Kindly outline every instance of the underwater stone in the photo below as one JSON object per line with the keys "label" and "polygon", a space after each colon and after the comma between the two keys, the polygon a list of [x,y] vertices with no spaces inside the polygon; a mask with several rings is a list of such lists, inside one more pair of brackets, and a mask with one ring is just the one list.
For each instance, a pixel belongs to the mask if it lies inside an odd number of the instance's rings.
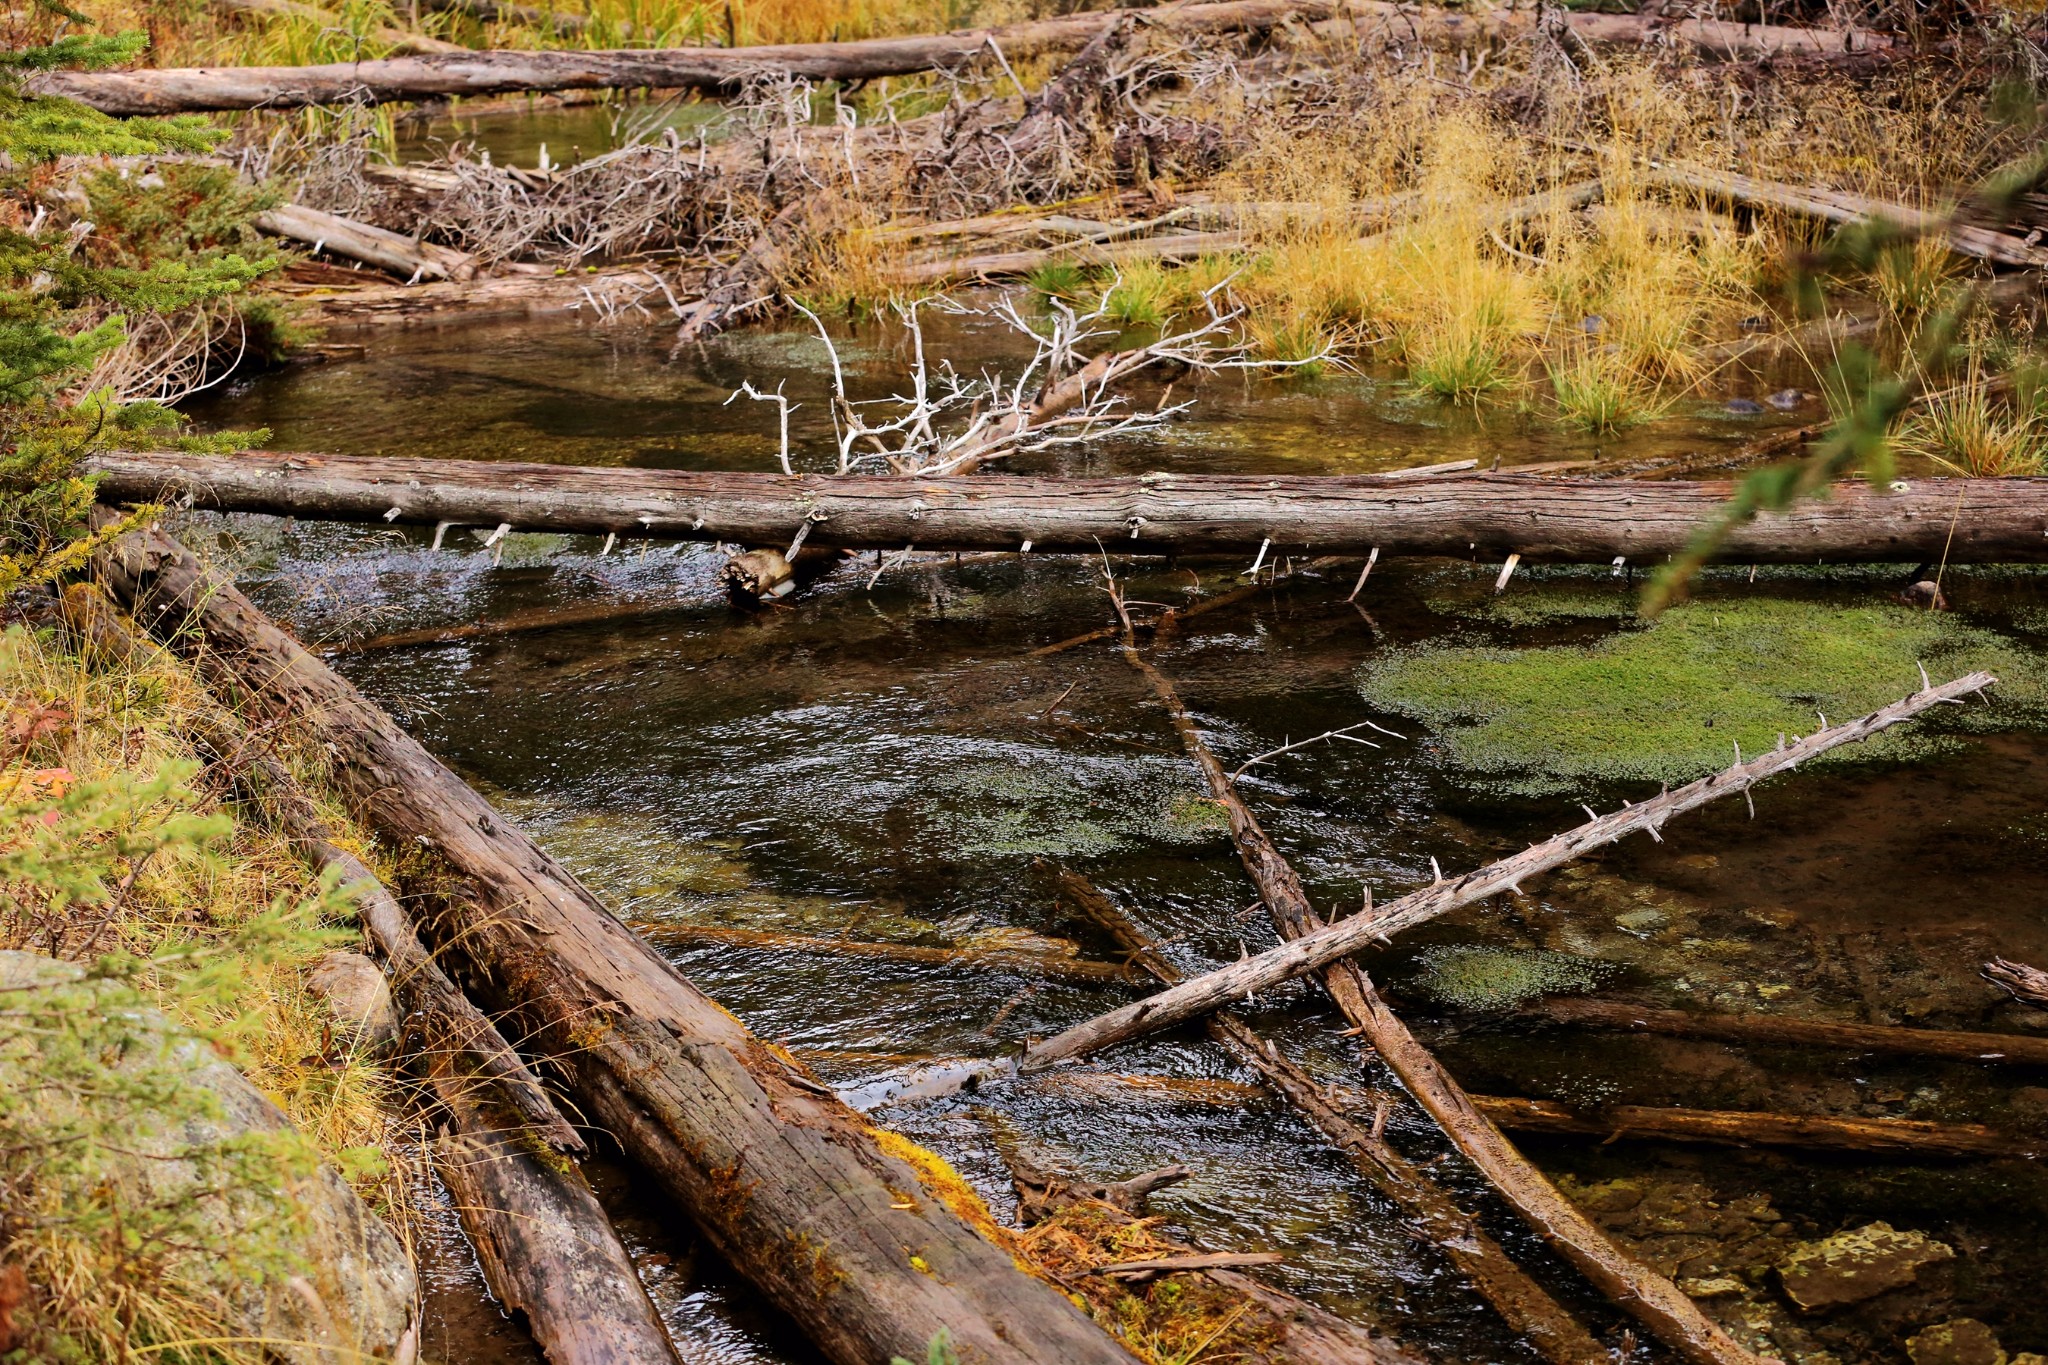
{"label": "underwater stone", "polygon": [[1977,1319],[1960,1318],[1926,1328],[1906,1341],[1906,1350],[1914,1365],[2008,1365],[2008,1356],[1989,1327]]}
{"label": "underwater stone", "polygon": [[1751,399],[1743,398],[1735,398],[1727,401],[1724,405],[1725,410],[1732,415],[1754,416],[1762,414],[1765,410],[1764,406]]}
{"label": "underwater stone", "polygon": [[1615,922],[1617,926],[1628,932],[1636,934],[1646,934],[1668,923],[1668,916],[1661,910],[1654,907],[1646,907],[1616,916]]}
{"label": "underwater stone", "polygon": [[1883,1222],[1874,1222],[1863,1227],[1797,1246],[1778,1268],[1784,1292],[1802,1309],[1816,1311],[1861,1302],[1913,1282],[1924,1266],[1954,1258],[1953,1249],[1917,1231],[1900,1231]]}

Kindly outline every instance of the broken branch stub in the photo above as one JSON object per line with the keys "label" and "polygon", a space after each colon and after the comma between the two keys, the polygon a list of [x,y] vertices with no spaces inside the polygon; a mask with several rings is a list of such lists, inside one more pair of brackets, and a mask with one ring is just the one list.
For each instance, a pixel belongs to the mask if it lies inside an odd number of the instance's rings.
{"label": "broken branch stub", "polygon": [[1335,922],[1302,937],[1081,1024],[1029,1049],[1022,1063],[1024,1071],[1041,1069],[1197,1017],[1390,939],[1392,935],[1489,896],[1520,889],[1521,882],[1638,831],[1655,831],[1671,817],[1735,793],[1830,750],[1866,739],[1944,703],[1957,702],[1994,684],[1991,674],[1977,671],[1950,682],[1921,690],[1849,724],[1835,726],[1660,796],[1595,819],[1514,856],[1402,897],[1373,913]]}

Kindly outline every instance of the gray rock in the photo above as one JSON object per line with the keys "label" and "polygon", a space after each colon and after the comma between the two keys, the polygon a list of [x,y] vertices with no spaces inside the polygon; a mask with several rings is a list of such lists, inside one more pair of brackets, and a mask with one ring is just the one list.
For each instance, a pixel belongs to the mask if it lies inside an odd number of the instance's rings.
{"label": "gray rock", "polygon": [[[306,1173],[286,1172],[269,1188],[194,1201],[205,1222],[203,1243],[221,1254],[191,1256],[176,1271],[195,1293],[223,1305],[225,1331],[267,1341],[270,1354],[290,1365],[331,1365],[336,1359],[408,1361],[416,1351],[415,1272],[404,1249],[334,1169],[323,1164]],[[0,985],[17,1008],[33,1008],[35,993],[85,989],[101,996],[95,1017],[124,1024],[118,1071],[160,1093],[205,1096],[210,1104],[182,1107],[174,1114],[135,1112],[116,1115],[123,1129],[121,1148],[98,1153],[99,1181],[129,1200],[170,1206],[215,1178],[206,1156],[238,1138],[290,1130],[290,1120],[202,1039],[182,1031],[155,1010],[136,1007],[116,988],[86,982],[83,968],[34,954],[0,951]],[[292,1272],[257,1282],[234,1264],[237,1249],[281,1247],[288,1253]],[[14,1073],[35,1054],[18,1050],[0,1053],[0,1088],[28,1085],[30,1077]]]}
{"label": "gray rock", "polygon": [[1906,1343],[1907,1352],[1914,1365],[2008,1365],[2008,1356],[1989,1327],[1981,1321],[1969,1318],[1960,1318],[1928,1327],[1908,1339]]}
{"label": "gray rock", "polygon": [[386,979],[376,963],[360,952],[336,951],[325,954],[307,975],[307,987],[313,995],[324,1002],[333,1017],[336,1036],[345,1045],[380,1054],[396,1045],[402,1027]]}
{"label": "gray rock", "polygon": [[1763,405],[1752,399],[1744,398],[1734,398],[1726,401],[1723,409],[1731,415],[1753,416],[1763,414],[1766,410]]}
{"label": "gray rock", "polygon": [[1897,1231],[1885,1222],[1874,1222],[1863,1227],[1795,1247],[1778,1268],[1782,1286],[1788,1296],[1802,1309],[1814,1311],[1857,1303],[1912,1283],[1924,1266],[1954,1258],[1950,1247],[1915,1231]]}
{"label": "gray rock", "polygon": [[1807,400],[1807,395],[1799,389],[1789,388],[1772,393],[1766,400],[1770,407],[1783,411],[1792,411],[1802,406]]}

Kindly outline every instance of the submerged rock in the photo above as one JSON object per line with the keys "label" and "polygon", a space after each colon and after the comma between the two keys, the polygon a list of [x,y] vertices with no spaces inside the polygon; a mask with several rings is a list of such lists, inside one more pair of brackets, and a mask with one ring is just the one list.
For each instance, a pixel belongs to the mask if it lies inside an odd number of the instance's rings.
{"label": "submerged rock", "polygon": [[1876,1222],[1796,1247],[1779,1266],[1780,1281],[1786,1293],[1801,1309],[1816,1311],[1858,1303],[1913,1283],[1924,1266],[1954,1258],[1954,1250],[1918,1231],[1898,1231],[1885,1222]]}
{"label": "submerged rock", "polygon": [[360,952],[336,951],[325,954],[307,975],[308,990],[326,1005],[333,1018],[336,1038],[344,1047],[382,1053],[397,1044],[402,1026],[385,976],[375,962]]}
{"label": "submerged rock", "polygon": [[2008,1356],[1989,1327],[1977,1319],[1959,1318],[1926,1328],[1906,1341],[1906,1350],[1914,1365],[2008,1365]]}
{"label": "submerged rock", "polygon": [[[32,1040],[0,1049],[0,1087],[20,1093],[35,1085],[50,1091],[49,1103],[13,1115],[16,1125],[35,1126],[84,1155],[68,1168],[90,1183],[91,1198],[157,1212],[180,1209],[186,1242],[200,1248],[176,1261],[167,1290],[209,1308],[227,1333],[263,1340],[270,1355],[291,1365],[330,1365],[333,1360],[394,1360],[414,1350],[416,1274],[401,1245],[331,1166],[309,1162],[288,1118],[202,1039],[182,1030],[116,983],[92,980],[79,966],[23,952],[0,952],[0,989],[22,1015],[47,1014],[88,1029],[106,1081],[85,1094],[44,1074],[45,1057]],[[90,1138],[118,1131],[118,1145]]]}

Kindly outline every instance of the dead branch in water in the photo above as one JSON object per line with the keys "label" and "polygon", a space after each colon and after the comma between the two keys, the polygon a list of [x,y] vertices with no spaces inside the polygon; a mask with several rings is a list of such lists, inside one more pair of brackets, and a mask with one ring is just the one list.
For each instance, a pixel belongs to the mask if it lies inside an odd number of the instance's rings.
{"label": "dead branch in water", "polygon": [[1491,896],[1518,890],[1522,882],[1635,832],[1654,833],[1673,816],[1748,789],[1819,754],[1866,739],[1942,704],[1955,704],[1995,683],[1992,674],[1977,672],[1917,692],[1853,722],[1827,728],[1678,789],[1591,820],[1573,830],[1467,874],[1423,888],[1371,912],[1336,921],[1285,944],[1077,1026],[1032,1048],[1024,1060],[1026,1070],[1048,1066],[1193,1018],[1385,942],[1396,933]]}
{"label": "dead branch in water", "polygon": [[[1554,1187],[1474,1106],[1468,1095],[1384,1003],[1370,979],[1356,963],[1335,954],[1316,964],[1323,986],[1345,1017],[1506,1203],[1549,1245],[1624,1311],[1632,1315],[1668,1347],[1698,1365],[1757,1365],[1759,1358],[1739,1345],[1667,1279],[1621,1250]],[[1106,585],[1126,628],[1120,644],[1125,658],[1152,686],[1210,791],[1228,814],[1233,844],[1282,938],[1296,946],[1325,929],[1295,871],[1273,843],[1202,736],[1169,678],[1139,651],[1114,581]],[[1028,1068],[1044,1065],[1033,1048],[1025,1054]],[[1060,1040],[1042,1046],[1057,1050]]]}
{"label": "dead branch in water", "polygon": [[649,936],[664,947],[729,946],[777,952],[853,957],[990,972],[1038,976],[1094,984],[1131,979],[1129,969],[1116,963],[1092,961],[1046,949],[1035,949],[1019,946],[934,946],[815,936],[714,925],[664,923]]}
{"label": "dead branch in water", "polygon": [[1910,1157],[2006,1158],[2036,1155],[2040,1146],[1981,1125],[1889,1118],[1871,1119],[1761,1112],[1738,1112],[1627,1105],[1605,1105],[1585,1108],[1548,1100],[1472,1096],[1476,1109],[1498,1127],[1538,1133],[1597,1135],[1608,1141],[1630,1138],[1742,1146],[1780,1146]]}
{"label": "dead branch in water", "polygon": [[1981,972],[1985,978],[2003,989],[2016,1001],[2048,1010],[2048,972],[2020,963],[1998,958],[1985,964]]}
{"label": "dead branch in water", "polygon": [[[1348,1117],[1338,1096],[1237,1016],[1225,1010],[1204,1021],[1210,1039],[1255,1073],[1351,1160],[1362,1176],[1402,1210],[1426,1243],[1441,1250],[1513,1330],[1531,1342],[1545,1359],[1555,1363],[1608,1361],[1608,1355],[1591,1334],[1522,1269],[1422,1168],[1404,1158],[1384,1140],[1378,1121],[1366,1127]],[[1181,979],[1144,931],[1090,882],[1067,868],[1057,872],[1058,889],[1141,967],[1165,987]]]}

